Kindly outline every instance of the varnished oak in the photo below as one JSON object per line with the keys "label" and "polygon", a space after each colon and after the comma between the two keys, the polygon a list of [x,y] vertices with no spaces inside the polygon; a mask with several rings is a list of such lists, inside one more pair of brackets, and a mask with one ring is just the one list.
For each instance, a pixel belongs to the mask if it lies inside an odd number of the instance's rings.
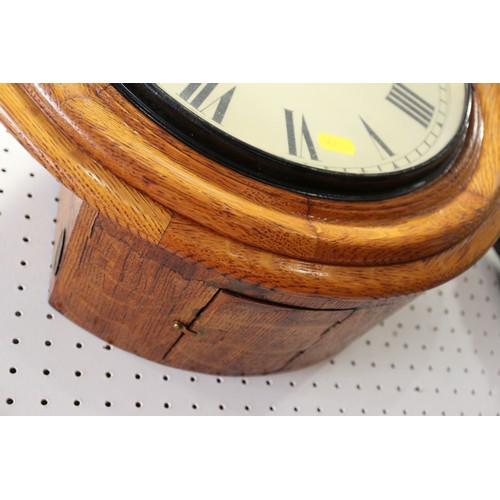
{"label": "varnished oak", "polygon": [[[270,288],[292,287],[292,291],[302,295],[340,295],[348,299],[360,296],[388,297],[400,294],[403,287],[409,294],[424,290],[451,278],[473,264],[491,245],[498,228],[498,205],[499,175],[497,159],[499,154],[494,132],[498,129],[499,90],[497,85],[478,85],[487,131],[484,138],[483,155],[473,176],[470,172],[475,165],[476,157],[469,158],[471,164],[455,172],[452,182],[445,182],[445,188],[453,186],[459,197],[463,197],[467,186],[467,197],[475,199],[475,203],[460,202],[461,210],[453,210],[453,195],[437,183],[429,194],[430,187],[414,194],[417,201],[413,207],[409,195],[405,197],[407,210],[412,209],[422,228],[435,211],[447,214],[440,233],[425,243],[430,248],[446,245],[447,249],[453,248],[456,238],[447,234],[448,228],[460,222],[460,234],[467,234],[456,246],[462,257],[450,260],[448,254],[435,254],[437,260],[431,273],[426,271],[424,261],[415,259],[410,249],[415,235],[410,231],[402,231],[397,201],[389,200],[376,210],[371,204],[333,203],[330,211],[340,219],[341,207],[346,218],[343,224],[344,232],[357,230],[356,223],[351,219],[363,215],[366,220],[357,222],[375,234],[378,226],[371,227],[372,217],[383,217],[384,230],[380,230],[379,241],[386,244],[385,256],[370,267],[367,263],[356,265],[357,254],[367,247],[367,241],[362,238],[353,241],[352,259],[344,266],[323,266],[303,256],[299,259],[289,259],[276,252],[257,252],[253,246],[238,242],[235,236],[227,238],[192,221],[176,243],[177,251],[194,258],[190,249],[198,236],[212,236],[211,245],[203,248],[203,258],[225,275],[237,274],[255,285],[263,282]],[[42,113],[20,86],[0,86],[0,92],[3,120],[30,151],[70,189],[114,220],[153,241],[158,241],[159,233],[166,230],[171,220],[172,212],[116,177],[77,147]],[[147,133],[160,135],[163,131],[136,112],[133,119],[146,127],[146,123],[153,129]],[[232,247],[230,257],[237,251],[236,269],[220,258],[228,245]],[[88,101],[94,90],[104,96],[111,86],[79,86],[85,89]],[[75,100],[73,86],[62,85],[58,87],[67,101]],[[307,205],[321,208],[327,202],[307,199]],[[443,199],[434,207],[431,202],[442,189]],[[399,249],[387,234],[392,232],[398,234]],[[406,275],[405,282],[400,286],[395,281],[400,272]],[[408,268],[396,265],[402,255],[407,261]],[[118,96],[118,104],[127,109],[131,106]],[[386,270],[380,267],[384,262],[393,264],[386,275]],[[476,135],[483,135],[483,127],[478,123]],[[262,270],[254,275],[255,263]],[[150,226],[160,226],[151,235]],[[245,233],[253,234],[253,228],[248,226]],[[193,214],[197,214],[198,206],[191,206]],[[349,283],[347,287],[338,286],[340,281]],[[290,194],[293,205],[298,195]],[[472,222],[463,217],[463,211],[468,211],[468,217]],[[421,206],[428,197],[429,206]],[[264,186],[263,190],[266,194],[271,188]],[[469,247],[472,239],[477,247]],[[281,191],[281,198],[289,199]],[[338,254],[332,251],[332,259]],[[218,211],[211,216],[217,218]]]}
{"label": "varnished oak", "polygon": [[221,291],[207,306],[205,310],[190,324],[190,329],[199,335],[184,334],[170,351],[165,356],[165,362],[181,368],[193,369],[201,372],[212,371],[214,366],[221,366],[220,373],[239,375],[276,372],[286,369],[290,363],[316,343],[325,332],[346,320],[355,311],[349,310],[308,310],[259,301]]}
{"label": "varnished oak", "polygon": [[196,279],[187,279],[178,271],[173,270],[167,256],[161,249],[121,228],[88,204],[82,203],[78,211],[72,210],[76,203],[74,195],[65,190],[61,193],[59,214],[70,213],[72,218],[57,226],[57,241],[65,228],[65,247],[57,275],[53,280],[50,296],[50,303],[67,317],[104,338],[108,342],[153,360],[161,361],[164,354],[177,340],[179,333],[172,326],[176,320],[189,324],[218,290]]}
{"label": "varnished oak", "polygon": [[51,303],[69,318],[113,344],[157,362],[188,369],[221,374],[256,374],[299,368],[332,355],[413,298],[416,294],[453,278],[476,262],[500,236],[500,146],[500,86],[481,83],[475,87],[469,128],[463,149],[448,172],[425,188],[397,198],[375,202],[345,202],[317,199],[284,191],[233,173],[191,150],[141,114],[109,84],[0,85],[0,117],[21,143],[67,188],[61,195],[57,232],[50,297]]}
{"label": "varnished oak", "polygon": [[103,166],[83,152],[75,143],[61,132],[38,108],[18,87],[10,85],[0,85],[0,111],[3,121],[25,148],[36,158],[69,189],[78,195],[81,199],[90,201],[92,205],[112,219],[148,240],[155,242],[160,239],[171,218],[171,212],[153,201],[142,193],[126,184],[112,174]]}
{"label": "varnished oak", "polygon": [[47,85],[24,86],[24,90],[63,132],[91,156],[128,183],[170,209],[217,233],[274,253],[316,262],[346,265],[365,265],[404,262],[432,255],[461,240],[481,223],[483,212],[492,210],[490,199],[498,188],[498,181],[491,183],[485,168],[476,168],[483,130],[479,101],[493,106],[499,102],[497,92],[486,86],[475,93],[468,137],[463,151],[454,168],[438,182],[417,193],[380,202],[350,203],[320,200],[291,194],[228,171],[177,140],[145,117],[138,118],[137,110],[109,85]]}
{"label": "varnished oak", "polygon": [[200,273],[196,264],[178,258],[164,248],[136,236],[63,188],[61,195],[56,237],[56,243],[64,236],[63,251],[51,284],[50,303],[68,318],[114,345],[156,362],[179,368],[226,375],[254,375],[300,368],[337,352],[388,314],[401,307],[412,298],[405,296],[375,307],[376,300],[357,301],[358,308],[349,307],[344,301],[331,299],[320,308],[309,308],[270,301],[264,293],[258,299],[219,288],[210,282],[210,269]]}

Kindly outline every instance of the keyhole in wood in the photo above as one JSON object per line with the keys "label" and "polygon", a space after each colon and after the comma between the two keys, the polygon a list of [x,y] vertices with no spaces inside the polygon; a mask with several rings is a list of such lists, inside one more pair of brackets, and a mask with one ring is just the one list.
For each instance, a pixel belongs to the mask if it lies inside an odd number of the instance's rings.
{"label": "keyhole in wood", "polygon": [[60,268],[64,246],[65,241],[66,231],[67,230],[63,229],[60,237],[58,243],[57,248],[55,254],[53,266],[54,275],[57,276],[58,273]]}

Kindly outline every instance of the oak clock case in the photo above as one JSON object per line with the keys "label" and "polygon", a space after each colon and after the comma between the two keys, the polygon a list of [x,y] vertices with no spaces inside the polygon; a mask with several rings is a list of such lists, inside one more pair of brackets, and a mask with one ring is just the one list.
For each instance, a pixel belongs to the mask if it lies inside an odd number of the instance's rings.
{"label": "oak clock case", "polygon": [[[312,108],[302,109],[288,101],[276,116],[282,142],[273,140],[271,146],[227,128],[241,86],[237,85],[224,113],[215,113],[229,89],[221,84],[183,84],[179,91],[157,85],[65,84],[0,85],[0,117],[13,134],[62,184],[49,300],[62,314],[110,343],[159,363],[200,372],[240,375],[260,374],[300,368],[330,357],[425,290],[449,280],[473,265],[500,237],[499,158],[500,88],[492,83],[461,87],[463,98],[452,98],[457,115],[442,122],[450,134],[440,143],[430,141],[429,157],[397,163],[422,143],[420,139],[405,150],[364,106],[353,119],[354,129],[326,128]],[[399,128],[412,127],[424,134],[436,124],[440,103],[415,84],[387,84],[377,104],[396,114]],[[403,172],[339,172],[333,156],[353,159],[349,152],[365,150],[362,140],[372,148],[373,157]],[[211,118],[222,116],[221,125]],[[285,152],[272,148],[279,143]]]}

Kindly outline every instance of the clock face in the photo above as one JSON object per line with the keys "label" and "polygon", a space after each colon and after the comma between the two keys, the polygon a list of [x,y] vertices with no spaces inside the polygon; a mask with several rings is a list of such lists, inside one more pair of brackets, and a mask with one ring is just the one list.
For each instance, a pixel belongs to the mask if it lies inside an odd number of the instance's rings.
{"label": "clock face", "polygon": [[335,198],[376,198],[398,195],[420,187],[446,170],[459,149],[465,135],[470,101],[470,86],[466,84],[435,83],[429,84],[233,84],[229,83],[209,84],[191,83],[126,85],[125,92],[151,116],[176,135],[200,151],[227,166],[265,182],[306,194]]}

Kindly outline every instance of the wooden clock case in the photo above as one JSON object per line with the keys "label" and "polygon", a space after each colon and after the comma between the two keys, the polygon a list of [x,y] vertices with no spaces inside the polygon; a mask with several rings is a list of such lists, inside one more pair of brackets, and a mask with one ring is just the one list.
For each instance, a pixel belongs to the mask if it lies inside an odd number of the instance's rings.
{"label": "wooden clock case", "polygon": [[475,85],[466,139],[452,166],[437,179],[414,192],[383,200],[347,201],[321,199],[279,189],[234,172],[201,155],[156,125],[109,84],[0,85],[0,118],[23,145],[63,184],[58,218],[49,302],[67,317],[112,344],[152,360],[175,367],[210,373],[241,375],[261,374],[299,368],[329,357],[422,292],[450,280],[470,267],[489,249],[500,235],[500,87],[492,84]]}

